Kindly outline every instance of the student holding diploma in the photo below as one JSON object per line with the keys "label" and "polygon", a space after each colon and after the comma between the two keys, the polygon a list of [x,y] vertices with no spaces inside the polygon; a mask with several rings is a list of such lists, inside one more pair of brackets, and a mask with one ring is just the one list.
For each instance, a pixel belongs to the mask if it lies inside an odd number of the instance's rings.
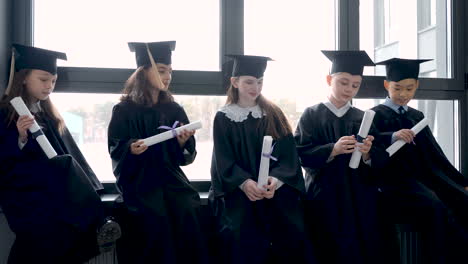
{"label": "student holding diploma", "polygon": [[[210,198],[217,220],[217,234],[219,239],[220,263],[264,263],[268,260],[274,263],[314,263],[312,254],[305,230],[301,197],[305,190],[303,178],[290,126],[284,114],[276,105],[269,101],[261,94],[265,69],[270,58],[257,56],[232,55],[226,71],[231,80],[227,96],[227,104],[218,111],[215,117],[213,130],[214,146],[211,169],[212,188]],[[265,186],[258,186],[260,160],[264,157],[270,164]],[[262,151],[264,139],[268,134],[273,140],[273,146]]]}
{"label": "student holding diploma", "polygon": [[[57,78],[57,59],[67,59],[64,53],[14,44],[10,77],[10,82],[0,103],[0,204],[8,221],[9,226],[16,235],[16,239],[11,250],[8,263],[81,263],[100,253],[99,249],[108,251],[121,233],[118,224],[106,218],[98,192],[102,186],[75,143],[58,111],[51,102],[49,95],[53,92]],[[33,117],[26,115],[19,116],[11,104],[12,100],[15,105],[25,104],[24,110],[32,113]],[[38,142],[40,137],[51,145],[46,153]],[[32,133],[27,130],[37,123]]]}
{"label": "student holding diploma", "polygon": [[[376,113],[375,124],[386,148],[399,140],[403,140],[406,144],[391,156],[388,163],[381,171],[382,180],[380,188],[382,192],[382,205],[385,209],[385,218],[395,222],[403,222],[416,223],[422,232],[423,252],[423,263],[445,263],[449,260],[447,256],[454,257],[448,250],[456,253],[455,248],[460,248],[459,254],[466,259],[464,250],[468,248],[468,238],[466,234],[468,226],[468,180],[450,164],[427,125],[416,135],[411,129],[425,118],[423,113],[408,106],[419,86],[418,79],[420,64],[429,60],[415,60],[394,58],[377,64],[386,66],[386,79],[383,85],[388,92],[388,96],[384,103],[373,108]],[[455,238],[450,233],[457,234]]]}
{"label": "student holding diploma", "polygon": [[[380,253],[381,238],[378,231],[377,206],[377,189],[375,185],[375,179],[370,172],[371,166],[376,167],[380,165],[385,156],[384,150],[373,145],[373,128],[364,139],[358,135],[365,112],[351,106],[350,101],[358,92],[361,85],[364,66],[375,65],[364,51],[322,51],[332,61],[332,67],[327,79],[330,90],[327,101],[307,108],[302,115],[295,133],[297,148],[302,165],[306,170],[307,204],[306,215],[314,245],[318,247],[319,256],[323,263],[383,263]],[[356,150],[360,151],[362,155],[359,166],[355,169],[350,168],[351,155]]]}
{"label": "student holding diploma", "polygon": [[172,78],[171,54],[175,47],[175,40],[167,42],[141,43],[129,43],[130,50],[135,52],[137,68],[127,81],[121,100],[114,108],[108,131],[108,147],[117,181],[117,185],[123,199],[126,215],[123,225],[123,236],[117,247],[120,263],[206,263],[206,247],[199,222],[200,200],[198,193],[192,186],[180,167],[192,163],[196,157],[194,130],[175,132],[171,139],[149,146],[145,145],[144,139],[165,132],[183,124],[190,124],[183,107],[177,104],[168,89]]}

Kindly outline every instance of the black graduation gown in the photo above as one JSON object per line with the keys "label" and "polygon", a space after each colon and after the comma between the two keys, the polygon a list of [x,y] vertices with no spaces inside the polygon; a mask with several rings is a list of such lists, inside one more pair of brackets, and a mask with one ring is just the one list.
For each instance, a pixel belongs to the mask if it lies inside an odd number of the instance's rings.
{"label": "black graduation gown", "polygon": [[[377,189],[369,167],[362,162],[357,170],[349,168],[350,154],[337,155],[332,161],[327,162],[335,143],[343,136],[357,135],[364,113],[359,109],[352,107],[342,117],[338,117],[322,103],[306,109],[300,119],[295,135],[297,148],[302,165],[306,172],[306,182],[311,180],[307,193],[307,223],[311,228],[311,236],[320,253],[323,263],[381,263],[378,257],[381,249],[381,239],[378,231],[377,206]],[[381,166],[383,151],[378,145],[378,140],[374,140],[370,153],[373,167]],[[375,135],[372,128],[368,135]]]}
{"label": "black graduation gown", "polygon": [[219,240],[220,262],[225,263],[283,263],[314,263],[314,258],[311,247],[306,236],[302,205],[300,197],[305,191],[303,177],[292,135],[288,135],[274,141],[274,150],[272,154],[278,161],[270,160],[270,175],[284,182],[284,185],[275,191],[274,198],[251,202],[239,187],[246,179],[251,179],[257,182],[261,156],[263,138],[266,134],[265,118],[254,118],[250,112],[247,119],[241,122],[235,122],[228,118],[225,113],[219,111],[215,117],[213,130],[214,146],[211,169],[212,189],[210,195],[210,201],[217,219],[217,232]]}
{"label": "black graduation gown", "polygon": [[[424,227],[426,231],[423,238],[423,242],[428,243],[426,252],[427,262],[444,263],[444,253],[439,251],[445,247],[445,241],[454,239],[446,235],[454,225],[447,226],[448,216],[448,208],[456,215],[457,224],[464,225],[464,230],[456,228],[455,232],[459,236],[464,232],[466,236],[459,239],[468,246],[468,238],[466,234],[468,226],[468,192],[464,191],[463,186],[468,186],[468,180],[451,165],[433,136],[429,127],[425,127],[414,139],[415,144],[406,144],[390,158],[387,165],[383,168],[380,186],[382,193],[382,201],[388,212],[388,216],[395,221],[408,221],[412,223],[418,223]],[[406,113],[401,115],[385,105],[380,105],[373,108],[376,112],[375,123],[386,148],[390,146],[392,134],[401,129],[410,129],[425,117],[423,113],[410,107]]]}
{"label": "black graduation gown", "polygon": [[143,153],[139,155],[133,155],[130,151],[130,145],[137,140],[146,138],[166,131],[157,127],[164,126],[172,126],[175,120],[188,125],[189,121],[183,108],[176,103],[157,104],[152,107],[147,107],[125,100],[114,107],[108,133],[108,146],[118,187],[128,212],[127,223],[123,224],[121,243],[116,246],[119,252],[119,263],[184,263],[189,260],[193,263],[205,263],[206,259],[205,245],[199,222],[200,199],[198,193],[192,186],[180,167],[192,163],[196,155],[194,136],[190,138],[182,150],[176,138],[151,146]]}
{"label": "black graduation gown", "polygon": [[[43,261],[49,263],[62,263],[89,259],[98,253],[96,241],[96,230],[104,220],[104,214],[100,198],[96,191],[103,187],[87,163],[67,129],[61,134],[57,131],[52,120],[41,112],[35,114],[36,120],[58,155],[52,159],[48,159],[35,139],[29,134],[27,143],[21,150],[18,145],[18,133],[15,122],[7,127],[7,108],[1,108],[0,114],[0,202],[10,227],[16,235],[16,239],[10,254],[10,263],[18,263],[32,261]],[[77,258],[76,253],[82,256]]]}

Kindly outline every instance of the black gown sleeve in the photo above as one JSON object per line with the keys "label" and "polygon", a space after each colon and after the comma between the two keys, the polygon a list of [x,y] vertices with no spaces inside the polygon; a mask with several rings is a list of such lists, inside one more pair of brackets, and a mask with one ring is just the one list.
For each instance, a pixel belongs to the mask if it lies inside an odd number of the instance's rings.
{"label": "black gown sleeve", "polygon": [[331,154],[335,143],[329,143],[322,145],[317,145],[314,139],[315,138],[314,129],[316,129],[313,124],[317,121],[312,118],[311,109],[307,109],[303,114],[300,119],[298,126],[295,133],[295,139],[297,147],[297,151],[299,155],[302,166],[307,167],[318,169],[327,166],[327,161]]}
{"label": "black gown sleeve", "polygon": [[95,190],[99,190],[103,189],[103,186],[90,166],[83,155],[69,131],[66,126],[61,136],[65,146],[69,153],[75,160],[79,165],[87,176],[94,189]]}
{"label": "black gown sleeve", "polygon": [[109,126],[108,131],[108,150],[110,154],[112,160],[112,164],[114,175],[116,176],[117,180],[121,180],[120,176],[126,174],[122,172],[126,168],[132,167],[137,160],[137,156],[130,153],[130,145],[139,139],[131,138],[128,129],[128,122],[126,114],[124,109],[119,105],[115,105],[113,109],[112,116]]}
{"label": "black gown sleeve", "polygon": [[270,165],[270,171],[269,175],[278,179],[301,192],[305,193],[305,188],[302,171],[299,160],[294,139],[291,133],[281,138],[276,141],[274,150],[272,154],[278,161],[271,160]]}
{"label": "black gown sleeve", "polygon": [[232,143],[233,145],[231,130],[229,130],[227,122],[229,122],[222,112],[218,112],[215,117],[213,127],[213,132],[214,148],[212,160],[212,173],[213,181],[221,185],[221,190],[215,190],[216,193],[229,193],[233,191],[247,179],[251,179],[255,178],[237,164],[232,147]]}
{"label": "black gown sleeve", "polygon": [[13,168],[16,163],[21,157],[22,153],[18,145],[18,134],[17,130],[8,129],[5,121],[5,116],[0,112],[0,181],[1,183],[1,178],[6,177],[9,171]]}
{"label": "black gown sleeve", "polygon": [[[195,137],[193,136],[188,139],[183,148],[179,148],[180,150],[181,151],[177,151],[177,160],[179,165],[182,166],[188,165],[192,163],[193,163],[197,154],[196,150],[196,146]],[[190,123],[190,122],[183,108],[182,107],[178,107],[177,115],[176,120],[178,120],[180,123],[185,125]],[[177,145],[179,145],[178,143],[177,141]]]}

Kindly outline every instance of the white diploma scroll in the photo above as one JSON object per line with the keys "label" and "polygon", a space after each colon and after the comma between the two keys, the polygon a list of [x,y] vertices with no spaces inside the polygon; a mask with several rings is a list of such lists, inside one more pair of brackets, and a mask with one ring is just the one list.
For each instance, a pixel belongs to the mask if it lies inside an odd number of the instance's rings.
{"label": "white diploma scroll", "polygon": [[[394,154],[402,147],[407,143],[405,141],[400,139],[395,142],[385,150],[389,153],[390,158],[393,154]],[[412,128],[410,129],[414,132],[415,136],[417,134],[429,124],[429,120],[426,118],[425,118],[418,123]]]}
{"label": "white diploma scroll", "polygon": [[178,136],[180,132],[184,130],[194,130],[201,129],[202,125],[201,121],[197,121],[195,122],[189,123],[189,124],[178,127],[173,130],[176,132],[174,132],[171,130],[152,136],[145,139],[143,139],[145,145],[147,146],[151,146],[158,143],[168,140],[174,137],[174,133]]}
{"label": "white diploma scroll", "polygon": [[[57,156],[57,154],[44,134],[39,126],[35,120],[29,130],[33,135],[35,135],[36,140],[42,149],[49,159],[53,158],[53,157]],[[16,111],[19,115],[20,116],[26,115],[30,117],[33,117],[31,113],[25,104],[21,97],[14,97],[10,102]]]}
{"label": "white diploma scroll", "polygon": [[271,136],[264,136],[262,148],[261,158],[259,172],[258,178],[257,187],[263,190],[265,190],[264,185],[267,185],[268,181],[270,163],[272,148],[272,142],[273,140]]}
{"label": "white diploma scroll", "polygon": [[[375,115],[375,112],[372,110],[366,110],[358,133],[358,139],[364,139],[367,137]],[[349,167],[355,169],[359,167],[360,161],[362,156],[362,152],[360,152],[357,147],[352,154],[352,156],[350,160]]]}

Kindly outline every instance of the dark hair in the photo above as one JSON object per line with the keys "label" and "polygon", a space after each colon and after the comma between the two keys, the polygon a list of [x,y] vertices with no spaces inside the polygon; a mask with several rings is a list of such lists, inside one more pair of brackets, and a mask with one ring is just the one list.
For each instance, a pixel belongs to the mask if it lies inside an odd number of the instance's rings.
{"label": "dark hair", "polygon": [[157,102],[154,102],[153,97],[153,93],[159,89],[152,85],[146,76],[145,72],[149,69],[149,66],[142,66],[137,68],[133,74],[129,78],[126,82],[123,92],[123,95],[120,100],[123,101],[131,101],[135,103],[147,106],[151,106],[157,103],[165,103],[174,102],[174,99],[172,95],[169,91],[163,91],[159,90],[159,93]]}
{"label": "dark hair", "polygon": [[[6,118],[5,123],[9,126],[18,119],[18,115],[10,103],[11,100],[16,97],[21,96],[26,105],[30,105],[31,104],[29,95],[26,87],[24,83],[26,79],[32,71],[32,69],[22,69],[14,74],[11,89],[2,98],[0,105],[1,108],[7,108],[8,112]],[[46,116],[53,120],[57,130],[62,134],[65,128],[65,123],[59,112],[48,97],[46,100],[41,100],[40,105],[42,110]]]}
{"label": "dark hair", "polygon": [[[289,134],[292,134],[292,129],[286,117],[280,108],[272,102],[267,99],[261,94],[257,97],[256,101],[262,111],[266,114],[265,118],[267,134],[271,136],[275,139],[278,139]],[[232,104],[238,103],[239,99],[239,93],[238,89],[231,84],[227,92],[227,99],[226,104]]]}

